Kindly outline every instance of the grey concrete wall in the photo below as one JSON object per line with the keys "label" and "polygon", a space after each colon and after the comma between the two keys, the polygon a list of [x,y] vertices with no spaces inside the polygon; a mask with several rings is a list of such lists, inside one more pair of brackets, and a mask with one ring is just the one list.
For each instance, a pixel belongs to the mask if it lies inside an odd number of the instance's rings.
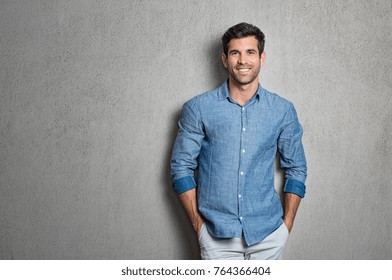
{"label": "grey concrete wall", "polygon": [[[159,1],[69,1],[0,1],[0,259],[198,259],[197,241],[185,214],[170,187],[168,162],[176,130],[176,123],[181,105],[191,97],[219,85],[227,76],[220,64],[220,37],[227,28],[241,21],[246,21],[259,26],[266,34],[267,61],[261,75],[261,82],[264,87],[294,102],[305,131],[304,143],[309,163],[308,192],[301,205],[286,253],[287,259],[392,259],[392,146],[391,49],[391,0],[369,1],[275,1],[250,0],[246,1],[187,1],[181,0]],[[277,169],[277,189],[281,183],[281,172]]]}

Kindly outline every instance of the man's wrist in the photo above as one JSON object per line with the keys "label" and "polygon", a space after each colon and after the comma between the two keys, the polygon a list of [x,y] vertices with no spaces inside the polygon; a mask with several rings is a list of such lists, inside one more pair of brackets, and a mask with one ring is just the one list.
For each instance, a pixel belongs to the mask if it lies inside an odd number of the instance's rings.
{"label": "man's wrist", "polygon": [[283,221],[287,228],[289,232],[290,233],[292,229],[293,225],[293,221],[292,219],[284,218],[283,217]]}
{"label": "man's wrist", "polygon": [[204,221],[201,217],[197,219],[198,220],[193,223],[193,227],[197,234],[199,234],[204,223]]}

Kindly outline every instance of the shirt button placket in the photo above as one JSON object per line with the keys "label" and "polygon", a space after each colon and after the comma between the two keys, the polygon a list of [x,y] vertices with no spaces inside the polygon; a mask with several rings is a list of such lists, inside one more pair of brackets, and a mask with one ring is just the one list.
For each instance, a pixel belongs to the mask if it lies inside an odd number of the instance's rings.
{"label": "shirt button placket", "polygon": [[243,218],[243,196],[242,196],[245,178],[244,178],[246,174],[245,173],[243,169],[244,167],[244,161],[245,147],[244,149],[245,137],[246,128],[245,126],[246,122],[246,118],[245,114],[246,108],[242,106],[241,111],[241,133],[240,154],[240,165],[238,193],[238,198],[239,208],[238,206],[239,212],[239,218],[242,224]]}

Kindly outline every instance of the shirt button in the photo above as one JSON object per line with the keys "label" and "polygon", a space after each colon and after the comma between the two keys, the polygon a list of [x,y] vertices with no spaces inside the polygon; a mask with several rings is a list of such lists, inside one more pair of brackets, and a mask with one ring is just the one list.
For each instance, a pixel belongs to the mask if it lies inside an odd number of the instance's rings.
{"label": "shirt button", "polygon": [[240,219],[241,220],[244,218],[241,216]]}
{"label": "shirt button", "polygon": [[245,111],[245,109],[246,108],[242,107],[242,111]]}
{"label": "shirt button", "polygon": [[242,171],[241,170],[240,175],[244,175],[244,172]]}
{"label": "shirt button", "polygon": [[240,193],[238,196],[240,199],[242,197]]}
{"label": "shirt button", "polygon": [[243,148],[242,153],[245,153],[245,149],[244,150]]}
{"label": "shirt button", "polygon": [[242,128],[242,131],[246,131],[246,129],[244,128]]}

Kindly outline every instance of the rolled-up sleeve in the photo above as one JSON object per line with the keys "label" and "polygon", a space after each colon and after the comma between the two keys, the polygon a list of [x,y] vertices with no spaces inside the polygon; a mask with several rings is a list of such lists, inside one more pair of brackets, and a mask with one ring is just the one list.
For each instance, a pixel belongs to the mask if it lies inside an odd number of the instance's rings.
{"label": "rolled-up sleeve", "polygon": [[283,123],[282,129],[278,141],[278,148],[280,155],[280,167],[285,170],[285,179],[284,192],[293,193],[303,198],[305,195],[306,189],[305,182],[307,175],[307,165],[302,140],[303,129],[299,122],[296,111],[293,105],[290,103],[289,109],[286,113]]}
{"label": "rolled-up sleeve", "polygon": [[181,117],[178,123],[178,133],[173,148],[171,160],[171,173],[172,183],[174,190],[177,194],[180,194],[196,187],[196,182],[194,176],[194,172],[198,165],[197,159],[199,155],[204,134],[200,118],[199,110],[196,107],[195,100],[192,99],[183,105]]}

